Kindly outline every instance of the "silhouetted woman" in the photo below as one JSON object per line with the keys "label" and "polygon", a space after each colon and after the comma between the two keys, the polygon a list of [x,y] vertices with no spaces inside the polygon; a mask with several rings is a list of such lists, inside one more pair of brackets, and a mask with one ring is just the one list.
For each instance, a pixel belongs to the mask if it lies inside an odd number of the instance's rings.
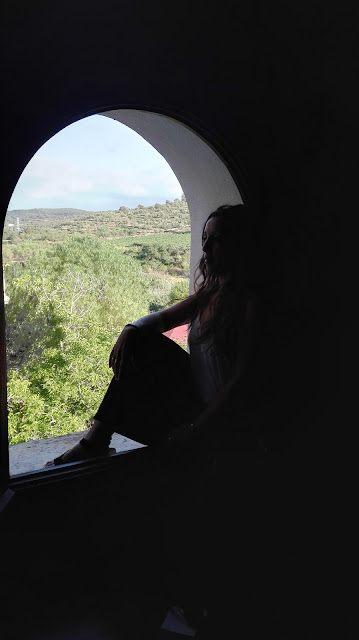
{"label": "silhouetted woman", "polygon": [[[257,351],[258,323],[258,293],[255,282],[255,257],[251,220],[244,205],[224,205],[209,215],[204,225],[202,236],[202,256],[198,264],[194,294],[167,309],[142,317],[123,329],[110,354],[109,365],[113,370],[114,376],[86,436],[73,448],[46,465],[59,464],[107,455],[114,450],[109,448],[112,434],[116,432],[144,444],[183,448],[200,439],[210,432],[241,428],[241,419],[253,406],[252,362]],[[162,333],[188,322],[190,326],[188,340],[189,354]]]}

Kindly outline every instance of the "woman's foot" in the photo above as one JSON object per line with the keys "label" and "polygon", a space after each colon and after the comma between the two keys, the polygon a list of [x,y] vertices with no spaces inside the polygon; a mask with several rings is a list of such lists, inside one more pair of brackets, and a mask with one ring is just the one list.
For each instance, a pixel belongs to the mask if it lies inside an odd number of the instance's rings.
{"label": "woman's foot", "polygon": [[92,444],[89,440],[83,438],[80,442],[60,456],[51,461],[48,461],[45,465],[45,467],[50,467],[77,461],[84,461],[101,457],[107,457],[115,453],[117,449],[106,446],[100,446]]}

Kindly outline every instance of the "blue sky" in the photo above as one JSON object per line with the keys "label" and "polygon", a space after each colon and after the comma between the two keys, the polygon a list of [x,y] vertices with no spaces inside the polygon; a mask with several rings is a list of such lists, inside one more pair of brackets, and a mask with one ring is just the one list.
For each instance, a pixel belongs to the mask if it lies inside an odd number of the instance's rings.
{"label": "blue sky", "polygon": [[135,207],[139,204],[148,205],[156,202],[161,203],[181,196],[182,190],[176,177],[164,158],[144,139],[126,126],[107,117],[94,115],[70,125],[61,131],[43,145],[32,158],[21,175],[10,201],[8,210],[39,208],[60,208],[68,207],[96,211],[117,209],[121,206]]}

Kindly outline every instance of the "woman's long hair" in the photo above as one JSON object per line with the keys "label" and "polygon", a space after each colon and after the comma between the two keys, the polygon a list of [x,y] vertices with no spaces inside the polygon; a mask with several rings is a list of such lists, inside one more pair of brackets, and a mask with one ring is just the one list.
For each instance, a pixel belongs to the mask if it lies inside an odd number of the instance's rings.
{"label": "woman's long hair", "polygon": [[210,214],[205,222],[202,233],[202,245],[204,238],[204,232],[207,222],[213,218],[220,219],[223,224],[223,233],[233,240],[232,253],[229,257],[230,271],[228,280],[220,290],[218,275],[210,272],[202,255],[195,271],[195,281],[194,285],[196,302],[196,316],[200,314],[207,305],[211,304],[211,312],[209,320],[202,325],[202,330],[196,341],[200,343],[208,343],[208,348],[212,346],[219,352],[223,353],[230,359],[236,355],[236,345],[241,324],[243,323],[248,299],[255,290],[257,281],[255,252],[256,246],[254,220],[250,218],[250,211],[243,205],[223,205]]}

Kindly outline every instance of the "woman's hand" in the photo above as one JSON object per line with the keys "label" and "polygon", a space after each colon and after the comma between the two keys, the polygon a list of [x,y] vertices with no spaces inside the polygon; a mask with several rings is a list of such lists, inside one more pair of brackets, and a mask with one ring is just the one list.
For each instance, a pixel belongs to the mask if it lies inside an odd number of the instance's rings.
{"label": "woman's hand", "polygon": [[166,435],[163,441],[163,449],[166,451],[171,451],[176,452],[180,454],[196,440],[198,435],[197,431],[193,424],[187,423],[175,428]]}
{"label": "woman's hand", "polygon": [[119,336],[110,354],[109,361],[109,366],[113,371],[116,380],[118,380],[125,366],[129,364],[135,369],[135,365],[133,349],[133,341],[134,333],[140,330],[136,327],[127,324]]}

